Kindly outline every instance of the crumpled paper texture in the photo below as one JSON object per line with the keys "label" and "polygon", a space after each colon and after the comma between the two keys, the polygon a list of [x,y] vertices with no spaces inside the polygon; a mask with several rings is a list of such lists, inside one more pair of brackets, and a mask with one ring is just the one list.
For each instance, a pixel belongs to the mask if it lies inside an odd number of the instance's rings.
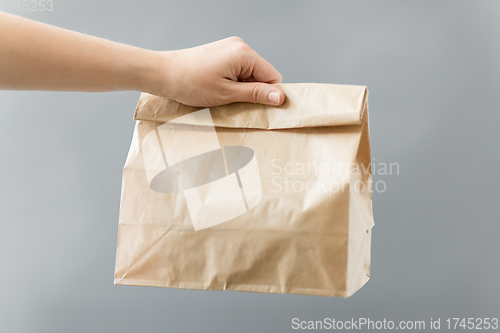
{"label": "crumpled paper texture", "polygon": [[[371,230],[374,224],[372,211],[369,125],[366,87],[328,84],[280,84],[287,97],[283,106],[275,107],[246,103],[238,103],[210,108],[211,121],[190,116],[203,108],[189,107],[168,99],[146,94],[141,95],[135,115],[137,121],[129,153],[124,167],[114,284],[212,290],[228,290],[349,297],[369,280]],[[181,142],[166,140],[169,149],[180,150],[197,145],[209,126],[213,126],[221,147],[240,146],[247,147],[254,151],[262,194],[259,202],[236,218],[196,231],[183,192],[161,193],[151,189],[144,157],[144,138],[166,123],[190,130]],[[353,173],[353,166],[361,170]]]}

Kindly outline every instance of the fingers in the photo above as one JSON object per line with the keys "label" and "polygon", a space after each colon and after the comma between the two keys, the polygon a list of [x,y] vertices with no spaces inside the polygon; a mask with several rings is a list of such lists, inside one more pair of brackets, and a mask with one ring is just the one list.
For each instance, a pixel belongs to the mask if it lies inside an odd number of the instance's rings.
{"label": "fingers", "polygon": [[282,105],[285,99],[285,95],[282,90],[275,86],[270,84],[258,82],[235,82],[231,84],[232,95],[231,96],[232,100],[229,102],[248,102],[276,106]]}
{"label": "fingers", "polygon": [[233,59],[238,59],[240,70],[237,76],[245,82],[254,81],[268,83],[281,83],[282,79],[282,75],[267,61],[264,59],[255,51],[250,47],[239,37],[234,36],[225,39],[225,41],[234,45],[235,56],[239,55]]}
{"label": "fingers", "polygon": [[254,51],[252,49],[253,57],[255,62],[253,67],[252,76],[256,81],[261,82],[274,84],[273,83],[282,83],[282,76],[273,66]]}
{"label": "fingers", "polygon": [[280,88],[270,84],[281,83],[282,79],[282,75],[268,62],[260,56],[239,38],[235,37],[230,39],[230,42],[234,42],[238,45],[237,52],[243,56],[236,57],[240,70],[237,76],[242,82],[233,82],[231,85],[231,102],[249,102],[277,106],[282,105],[285,99],[285,95]]}

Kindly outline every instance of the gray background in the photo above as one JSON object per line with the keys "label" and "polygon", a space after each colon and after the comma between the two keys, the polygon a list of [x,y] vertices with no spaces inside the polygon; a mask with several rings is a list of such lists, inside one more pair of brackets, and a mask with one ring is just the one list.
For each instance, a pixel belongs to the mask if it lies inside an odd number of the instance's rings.
{"label": "gray background", "polygon": [[[373,233],[371,281],[350,299],[289,295],[274,295],[231,292],[211,292],[155,288],[115,286],[113,280],[122,169],[130,143],[134,124],[132,119],[139,92],[102,93],[0,92],[0,332],[290,332],[292,318],[319,320],[329,317],[345,320],[366,316],[374,320],[427,320],[439,317],[500,317],[500,230],[499,131],[498,92],[500,81],[500,1],[223,1],[55,1],[53,12],[26,13],[15,10],[11,12],[51,24],[150,49],[174,49],[194,46],[237,34],[281,72],[285,82],[318,82],[368,85],[369,90],[372,150],[377,162],[400,163],[400,175],[373,177],[387,182],[387,192],[374,195],[375,228]],[[9,11],[9,0],[0,0],[1,10]]]}

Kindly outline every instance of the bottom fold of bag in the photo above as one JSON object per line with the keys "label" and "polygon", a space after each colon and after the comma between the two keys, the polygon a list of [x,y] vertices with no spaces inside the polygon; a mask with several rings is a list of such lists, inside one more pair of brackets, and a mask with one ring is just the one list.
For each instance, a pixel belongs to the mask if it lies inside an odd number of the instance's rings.
{"label": "bottom fold of bag", "polygon": [[[347,291],[342,291],[323,289],[301,288],[291,288],[290,290],[286,290],[278,286],[272,285],[239,284],[223,285],[222,288],[214,288],[208,284],[193,282],[186,282],[176,285],[169,285],[165,283],[165,281],[141,279],[121,279],[117,278],[113,281],[115,285],[133,286],[160,287],[169,288],[197,290],[218,291],[225,291],[223,290],[262,293],[283,294],[295,294],[315,296],[341,297],[345,298],[351,296]],[[362,284],[364,285],[368,280],[368,279]]]}

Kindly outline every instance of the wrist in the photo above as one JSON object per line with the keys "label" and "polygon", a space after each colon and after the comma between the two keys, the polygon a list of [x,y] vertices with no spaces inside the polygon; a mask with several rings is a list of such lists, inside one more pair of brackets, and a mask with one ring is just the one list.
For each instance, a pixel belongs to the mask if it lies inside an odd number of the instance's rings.
{"label": "wrist", "polygon": [[139,74],[139,78],[137,81],[138,86],[134,90],[148,93],[159,96],[168,97],[170,96],[172,86],[170,82],[171,74],[171,67],[173,51],[151,51],[149,49],[144,57],[142,67]]}
{"label": "wrist", "polygon": [[129,53],[129,57],[124,58],[129,60],[126,61],[124,75],[122,78],[125,85],[124,89],[148,93],[158,95],[160,95],[160,90],[158,89],[161,85],[159,72],[164,67],[161,52],[138,48],[134,48],[134,51]]}

